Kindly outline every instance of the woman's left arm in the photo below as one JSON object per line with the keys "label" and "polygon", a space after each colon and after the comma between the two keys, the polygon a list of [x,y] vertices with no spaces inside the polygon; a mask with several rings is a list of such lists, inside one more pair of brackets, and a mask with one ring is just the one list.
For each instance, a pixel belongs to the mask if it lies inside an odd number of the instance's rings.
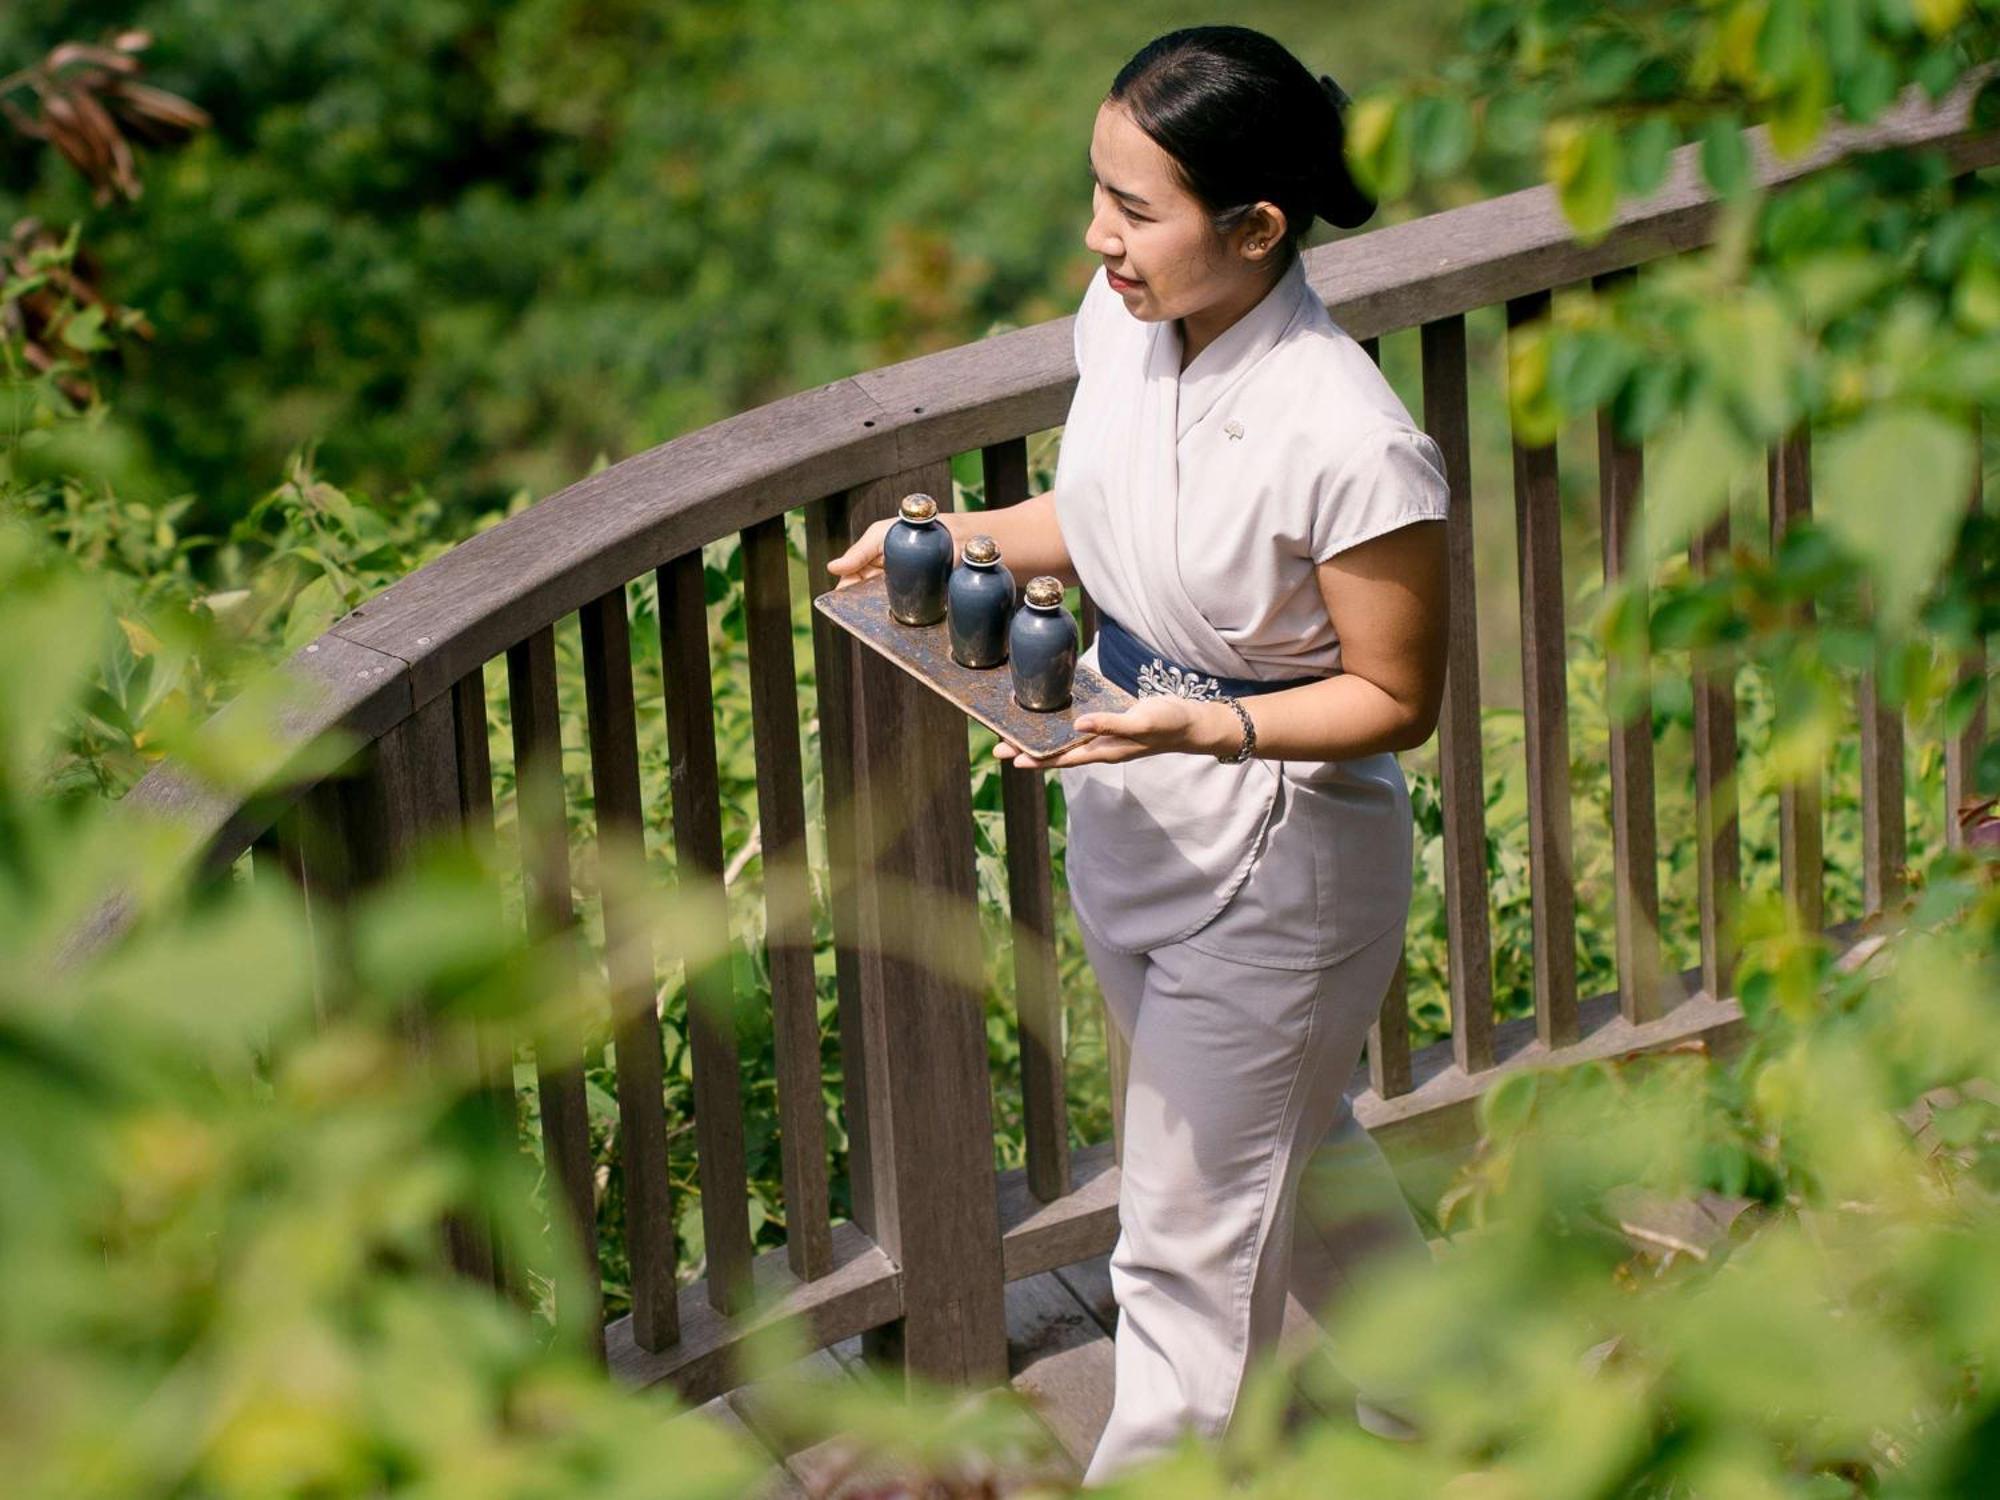
{"label": "woman's left arm", "polygon": [[[1408,524],[1338,553],[1315,566],[1318,584],[1340,643],[1343,672],[1322,682],[1238,699],[1255,724],[1258,757],[1275,760],[1344,760],[1421,745],[1435,727],[1442,697],[1446,660],[1448,607],[1445,524],[1426,519]],[[1121,714],[1086,714],[1076,724],[1096,737],[1045,761],[1025,755],[1003,739],[995,754],[1024,768],[1052,768],[1171,752],[1232,755],[1243,739],[1241,721],[1225,704],[1162,695],[1146,697]]]}

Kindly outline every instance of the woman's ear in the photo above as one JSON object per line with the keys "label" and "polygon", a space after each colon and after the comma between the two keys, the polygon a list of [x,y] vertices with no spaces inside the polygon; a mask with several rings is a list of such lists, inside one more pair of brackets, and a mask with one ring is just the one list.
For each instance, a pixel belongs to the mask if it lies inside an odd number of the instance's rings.
{"label": "woman's ear", "polygon": [[1276,255],[1288,229],[1286,217],[1276,204],[1265,201],[1256,204],[1238,227],[1237,238],[1239,253],[1254,263],[1263,264]]}

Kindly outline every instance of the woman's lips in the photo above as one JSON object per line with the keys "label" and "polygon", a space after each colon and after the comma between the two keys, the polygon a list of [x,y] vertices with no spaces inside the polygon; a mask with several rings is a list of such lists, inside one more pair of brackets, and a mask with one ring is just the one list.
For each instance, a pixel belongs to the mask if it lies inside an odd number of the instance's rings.
{"label": "woman's lips", "polygon": [[1107,279],[1114,290],[1136,289],[1144,284],[1141,282],[1127,279],[1119,276],[1107,268]]}

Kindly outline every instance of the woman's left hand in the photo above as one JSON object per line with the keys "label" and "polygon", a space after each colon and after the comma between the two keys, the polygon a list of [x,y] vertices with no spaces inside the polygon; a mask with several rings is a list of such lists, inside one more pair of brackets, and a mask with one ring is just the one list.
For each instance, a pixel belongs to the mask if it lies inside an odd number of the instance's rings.
{"label": "woman's left hand", "polygon": [[1076,729],[1093,737],[1049,758],[1038,758],[1002,737],[993,754],[1021,769],[1040,770],[1103,762],[1119,762],[1167,752],[1216,753],[1207,742],[1215,727],[1212,713],[1229,713],[1223,705],[1166,694],[1155,694],[1140,698],[1130,709],[1120,713],[1088,713],[1077,718]]}

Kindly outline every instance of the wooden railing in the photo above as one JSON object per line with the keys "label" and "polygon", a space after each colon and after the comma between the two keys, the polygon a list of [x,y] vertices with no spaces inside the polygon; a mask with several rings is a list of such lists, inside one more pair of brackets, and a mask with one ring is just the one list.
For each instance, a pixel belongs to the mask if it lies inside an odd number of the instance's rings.
{"label": "wooden railing", "polygon": [[[1067,318],[804,391],[682,437],[574,484],[372,597],[291,659],[311,695],[285,728],[301,747],[342,729],[368,741],[355,776],[311,782],[283,778],[249,802],[213,796],[171,765],[150,774],[127,803],[186,821],[220,869],[256,843],[326,904],[395,866],[425,834],[493,823],[483,668],[505,657],[528,920],[540,932],[575,923],[560,755],[555,627],[580,617],[596,837],[606,856],[638,854],[644,826],[627,585],[655,575],[678,888],[723,927],[724,854],[701,547],[734,533],[742,545],[787,1241],[756,1255],[747,1214],[743,1115],[726,967],[688,976],[706,1278],[676,1287],[655,963],[615,885],[603,889],[633,1310],[604,1328],[595,1271],[558,1287],[558,1322],[601,1344],[617,1374],[705,1398],[727,1385],[748,1310],[796,1320],[816,1346],[862,1333],[927,1375],[978,1381],[1004,1376],[1003,1283],[1104,1252],[1115,1237],[1117,1174],[1110,1142],[1072,1150],[1066,1113],[1046,792],[1039,774],[1002,771],[1027,1166],[996,1173],[982,994],[948,950],[965,936],[918,918],[976,900],[966,723],[957,712],[814,615],[812,641],[853,1215],[831,1220],[805,846],[807,810],[785,517],[803,510],[808,580],[823,588],[826,560],[913,489],[949,498],[953,456],[978,452],[989,506],[1028,497],[1027,435],[1059,425],[1075,383]],[[1660,973],[1651,736],[1642,722],[1611,728],[1618,990],[1578,996],[1556,449],[1514,442],[1535,962],[1533,1017],[1496,1025],[1492,982],[1472,536],[1473,484],[1465,314],[1504,304],[1510,332],[1544,313],[1555,290],[1628,276],[1643,261],[1704,244],[1716,219],[1687,149],[1665,188],[1592,246],[1575,243],[1548,190],[1530,190],[1354,237],[1311,253],[1309,277],[1343,327],[1370,346],[1392,331],[1420,328],[1424,424],[1443,450],[1450,482],[1451,654],[1440,736],[1451,1036],[1413,1055],[1400,975],[1369,1041],[1369,1083],[1356,1112],[1391,1148],[1442,1149],[1467,1137],[1471,1102],[1505,1069],[1705,1038],[1722,1046],[1741,1015],[1726,993],[1723,913],[1738,885],[1733,687],[1706,676],[1695,691],[1701,965],[1684,976]],[[511,1049],[532,1042],[550,1183],[594,1268],[593,1187],[580,1038],[494,1039],[493,1102],[512,1122]],[[1761,178],[1775,186],[1856,150],[1930,146],[1962,173],[2000,160],[2000,136],[1971,132],[1962,95],[1934,108],[1913,101],[1866,131],[1835,131],[1806,159],[1776,161],[1752,132]],[[1902,731],[1870,699],[1862,716],[1868,902],[1887,900],[1902,862]],[[1615,576],[1641,495],[1642,454],[1599,425],[1604,569]],[[1818,921],[1821,806],[1810,787],[1788,791],[1782,813],[1785,890]],[[1804,433],[1770,457],[1771,525],[1781,530],[1811,506]],[[295,799],[314,834],[279,840],[272,826]],[[458,1237],[463,1262],[495,1273],[473,1226]],[[1970,734],[1948,746],[1951,787],[1962,787]],[[1697,567],[1727,545],[1726,521],[1694,545]],[[121,920],[109,907],[91,937]]]}

